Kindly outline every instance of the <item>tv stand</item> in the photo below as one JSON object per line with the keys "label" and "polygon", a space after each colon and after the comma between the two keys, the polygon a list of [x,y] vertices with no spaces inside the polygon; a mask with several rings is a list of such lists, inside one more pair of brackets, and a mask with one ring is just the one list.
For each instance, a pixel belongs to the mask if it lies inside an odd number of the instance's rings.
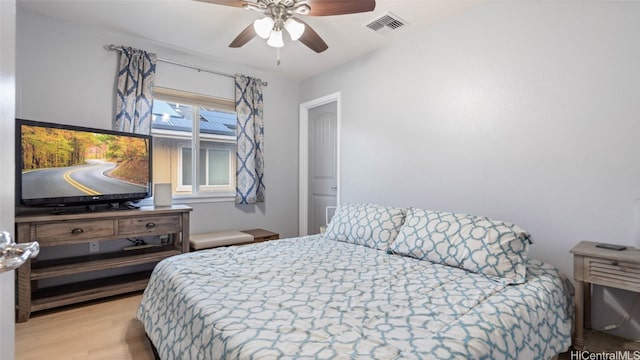
{"label": "tv stand", "polygon": [[67,277],[112,269],[120,269],[145,264],[153,264],[165,258],[189,251],[189,216],[192,208],[182,205],[158,208],[147,207],[132,210],[68,213],[59,215],[41,214],[16,216],[16,242],[21,243],[38,241],[42,250],[46,248],[101,241],[110,241],[138,237],[168,235],[168,241],[158,246],[101,253],[92,253],[87,255],[40,261],[36,258],[28,261],[17,270],[17,322],[26,322],[32,312],[145,289],[151,271],[142,271],[51,287],[39,288],[38,280]]}
{"label": "tv stand", "polygon": [[65,208],[61,207],[56,207],[56,208],[50,211],[49,213],[52,215],[60,215],[65,214],[66,210]]}
{"label": "tv stand", "polygon": [[115,203],[99,204],[95,204],[80,206],[74,206],[66,207],[63,205],[58,206],[53,209],[49,211],[49,214],[56,215],[86,213],[106,211],[133,210],[142,207],[131,201],[125,201],[127,202]]}
{"label": "tv stand", "polygon": [[140,206],[130,201],[125,202],[120,204],[118,204],[118,208],[122,208],[131,210],[140,208]]}

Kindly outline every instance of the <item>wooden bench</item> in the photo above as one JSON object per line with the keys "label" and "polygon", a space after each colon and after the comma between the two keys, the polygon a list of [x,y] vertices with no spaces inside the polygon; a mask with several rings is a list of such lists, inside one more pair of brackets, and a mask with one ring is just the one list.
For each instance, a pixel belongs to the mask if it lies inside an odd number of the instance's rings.
{"label": "wooden bench", "polygon": [[212,232],[199,234],[192,234],[189,239],[191,249],[195,250],[199,250],[232,245],[248,244],[254,242],[254,237],[250,234],[239,231],[220,231],[216,232]]}
{"label": "wooden bench", "polygon": [[251,243],[279,239],[279,234],[271,231],[260,229],[250,229],[252,230],[236,231],[235,230],[225,231],[211,232],[199,234],[192,234],[189,239],[191,250],[200,250],[224,246],[249,244]]}
{"label": "wooden bench", "polygon": [[254,239],[254,242],[261,242],[266,241],[275,240],[279,239],[279,234],[274,232],[262,229],[252,229],[250,230],[243,230],[242,232],[252,235]]}

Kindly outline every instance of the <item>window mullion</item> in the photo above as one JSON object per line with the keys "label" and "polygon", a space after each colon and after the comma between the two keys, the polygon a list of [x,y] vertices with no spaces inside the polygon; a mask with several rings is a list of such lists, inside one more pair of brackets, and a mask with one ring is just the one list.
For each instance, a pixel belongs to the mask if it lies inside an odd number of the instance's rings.
{"label": "window mullion", "polygon": [[200,171],[199,167],[200,147],[200,107],[197,105],[193,105],[193,120],[192,143],[192,175],[193,179],[192,184],[192,195],[199,195],[200,193],[199,175]]}
{"label": "window mullion", "polygon": [[207,149],[204,151],[205,157],[205,163],[204,161],[205,167],[205,185],[208,186],[211,184],[209,182],[211,169],[210,166],[210,158],[209,149]]}

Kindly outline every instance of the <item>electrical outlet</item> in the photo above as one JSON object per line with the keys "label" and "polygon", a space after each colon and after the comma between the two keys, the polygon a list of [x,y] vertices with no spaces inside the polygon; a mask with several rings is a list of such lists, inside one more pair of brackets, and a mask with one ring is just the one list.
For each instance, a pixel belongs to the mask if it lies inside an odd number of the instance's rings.
{"label": "electrical outlet", "polygon": [[90,242],[89,243],[89,252],[92,253],[99,252],[99,242],[97,241],[92,241]]}

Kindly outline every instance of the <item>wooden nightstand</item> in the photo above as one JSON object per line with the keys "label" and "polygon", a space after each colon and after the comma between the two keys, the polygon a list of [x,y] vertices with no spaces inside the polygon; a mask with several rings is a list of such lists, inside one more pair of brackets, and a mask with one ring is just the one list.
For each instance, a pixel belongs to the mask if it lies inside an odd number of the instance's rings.
{"label": "wooden nightstand", "polygon": [[242,230],[242,232],[247,233],[253,236],[254,238],[254,242],[260,242],[279,239],[279,234],[277,233],[262,229],[253,229],[249,230]]}
{"label": "wooden nightstand", "polygon": [[640,292],[640,250],[630,247],[624,250],[620,251],[597,248],[595,242],[582,241],[569,251],[574,255],[574,278],[576,282],[575,295],[575,332],[574,347],[578,350],[583,350],[584,346],[583,330],[585,325],[590,329],[591,311],[590,303],[591,291],[591,284],[595,284],[605,286]]}

